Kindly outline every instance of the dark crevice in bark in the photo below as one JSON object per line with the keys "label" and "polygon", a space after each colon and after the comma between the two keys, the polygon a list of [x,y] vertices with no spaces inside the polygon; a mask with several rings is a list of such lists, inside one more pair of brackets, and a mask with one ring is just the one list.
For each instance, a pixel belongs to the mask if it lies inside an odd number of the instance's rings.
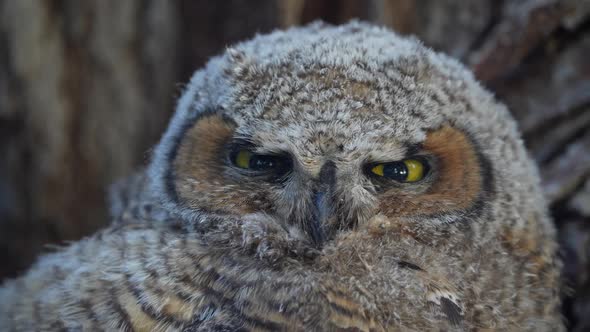
{"label": "dark crevice in bark", "polygon": [[502,17],[502,8],[503,10],[505,0],[499,0],[491,2],[491,10],[492,14],[488,22],[484,28],[474,39],[468,50],[464,55],[462,61],[466,62],[469,55],[482,47],[492,34],[494,30],[500,22]]}

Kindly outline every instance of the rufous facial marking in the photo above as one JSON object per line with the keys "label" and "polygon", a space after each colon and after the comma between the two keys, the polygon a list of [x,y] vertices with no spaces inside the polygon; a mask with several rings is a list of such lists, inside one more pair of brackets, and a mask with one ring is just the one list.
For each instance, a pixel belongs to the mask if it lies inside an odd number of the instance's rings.
{"label": "rufous facial marking", "polygon": [[[383,202],[380,206],[381,212],[391,217],[432,216],[468,209],[476,203],[483,188],[484,183],[482,165],[473,141],[462,131],[449,126],[445,126],[428,134],[422,146],[423,152],[433,156],[436,160],[436,166],[434,178],[431,187],[425,192],[421,194],[410,194],[397,191],[384,193],[381,200]],[[398,204],[390,204],[396,200]]]}
{"label": "rufous facial marking", "polygon": [[[200,117],[193,126],[189,128],[178,145],[176,157],[172,162],[172,167],[174,174],[174,187],[180,203],[193,208],[209,208],[237,214],[249,213],[253,211],[250,205],[249,196],[227,185],[227,179],[225,174],[227,151],[227,143],[231,141],[235,129],[232,123],[227,121],[220,114],[211,114]],[[204,199],[202,194],[197,193],[207,193],[208,197]]]}

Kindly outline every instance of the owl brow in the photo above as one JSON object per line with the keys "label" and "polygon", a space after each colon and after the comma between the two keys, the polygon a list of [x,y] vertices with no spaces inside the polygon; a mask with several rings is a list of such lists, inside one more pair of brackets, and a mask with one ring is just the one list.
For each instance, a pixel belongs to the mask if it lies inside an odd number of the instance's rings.
{"label": "owl brow", "polygon": [[226,143],[226,148],[225,146],[226,151],[231,153],[235,153],[241,150],[247,150],[256,153],[258,146],[254,141],[251,136],[245,135],[239,135],[234,137]]}
{"label": "owl brow", "polygon": [[228,142],[228,146],[232,149],[244,149],[253,150],[256,146],[253,141],[251,137],[247,136],[237,136],[233,138]]}
{"label": "owl brow", "polygon": [[[274,149],[265,149],[255,143],[251,136],[243,135],[239,135],[230,140],[226,145],[226,150],[232,152],[236,152],[240,150],[247,150],[256,153],[261,153],[267,155],[273,155],[287,157],[291,155],[284,150]],[[259,149],[262,150],[264,151],[259,151]]]}
{"label": "owl brow", "polygon": [[406,156],[408,157],[416,155],[421,151],[423,150],[423,144],[421,143],[409,143],[407,142],[403,144],[406,150]]}
{"label": "owl brow", "polygon": [[371,158],[365,159],[363,163],[367,165],[372,165],[385,162],[390,162],[402,160],[419,154],[423,151],[423,143],[412,143],[406,142],[401,144],[406,151],[400,157],[394,160],[390,160],[387,158],[377,158],[375,159]]}

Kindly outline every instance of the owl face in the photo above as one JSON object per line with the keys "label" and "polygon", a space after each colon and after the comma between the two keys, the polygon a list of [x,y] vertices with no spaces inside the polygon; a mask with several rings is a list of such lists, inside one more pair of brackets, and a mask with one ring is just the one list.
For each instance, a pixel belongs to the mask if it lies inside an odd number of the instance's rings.
{"label": "owl face", "polygon": [[[422,120],[420,113],[426,114],[435,100],[412,100],[412,94],[402,91],[388,97],[388,103],[405,106],[388,111],[379,104],[389,91],[399,90],[403,83],[391,79],[390,84],[382,88],[373,87],[366,82],[353,82],[341,68],[329,69],[323,77],[311,69],[295,73],[291,67],[280,71],[279,77],[262,73],[251,78],[253,82],[238,93],[251,97],[241,99],[239,104],[203,112],[190,123],[174,148],[174,158],[170,159],[169,189],[177,205],[189,210],[207,211],[238,216],[262,212],[273,216],[287,227],[297,227],[307,240],[318,246],[333,238],[338,231],[350,229],[379,213],[394,218],[427,220],[432,223],[450,222],[465,217],[472,210],[479,209],[491,192],[489,166],[467,129],[444,121],[435,124]],[[262,92],[258,94],[249,93],[250,89]]]}
{"label": "owl face", "polygon": [[[340,43],[326,42],[326,37],[303,29],[293,34],[276,33],[239,45],[211,61],[206,69],[196,74],[180,102],[175,119],[157,151],[152,170],[157,189],[163,193],[169,207],[189,217],[205,213],[240,217],[247,214],[262,213],[272,216],[284,227],[295,229],[311,243],[320,246],[340,231],[352,229],[379,214],[409,223],[418,229],[480,218],[494,195],[496,183],[489,158],[494,158],[490,143],[502,140],[502,136],[515,136],[514,127],[505,110],[477,85],[463,68],[452,60],[429,51],[414,41],[403,39],[377,28],[361,29],[355,24],[331,30]],[[485,124],[484,117],[495,120],[493,128]],[[314,25],[306,29],[324,29]]]}
{"label": "owl face", "polygon": [[[189,220],[212,214],[238,217],[259,212],[275,218],[279,224],[319,247],[340,231],[353,229],[377,215],[384,215],[412,228],[411,232],[427,234],[467,224],[470,228],[485,219],[498,228],[512,230],[533,227],[525,220],[542,219],[545,224],[543,201],[537,190],[537,175],[524,150],[514,122],[503,105],[496,102],[458,62],[429,50],[414,40],[401,38],[387,30],[357,22],[339,27],[325,27],[320,24],[258,37],[238,45],[210,61],[206,68],[196,73],[179,102],[175,117],[157,149],[151,167],[153,187],[169,209]],[[516,238],[511,234],[494,234],[506,238]]]}

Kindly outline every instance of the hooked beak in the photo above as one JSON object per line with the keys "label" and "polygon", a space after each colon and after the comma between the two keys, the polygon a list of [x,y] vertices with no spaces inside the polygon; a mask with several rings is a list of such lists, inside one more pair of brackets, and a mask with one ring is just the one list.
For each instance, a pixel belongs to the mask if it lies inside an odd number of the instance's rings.
{"label": "hooked beak", "polygon": [[336,182],[336,165],[331,161],[327,161],[322,167],[320,171],[316,189],[313,194],[313,205],[312,212],[306,224],[307,231],[316,247],[321,248],[326,241],[331,237],[332,229],[330,226],[330,219],[335,215],[334,201]]}

